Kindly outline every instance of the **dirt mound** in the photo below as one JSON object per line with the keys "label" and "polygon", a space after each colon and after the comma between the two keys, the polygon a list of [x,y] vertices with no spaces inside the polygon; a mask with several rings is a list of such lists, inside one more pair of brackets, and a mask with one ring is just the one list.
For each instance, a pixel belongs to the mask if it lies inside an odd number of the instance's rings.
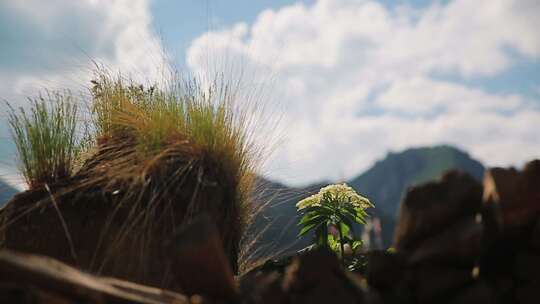
{"label": "dirt mound", "polygon": [[119,277],[140,283],[172,289],[179,289],[170,272],[172,254],[164,244],[170,242],[178,231],[201,213],[207,214],[218,228],[230,267],[236,272],[239,247],[243,226],[242,207],[238,201],[238,178],[230,175],[212,157],[184,142],[168,148],[151,162],[143,162],[128,138],[114,143],[102,143],[100,150],[73,176],[63,181],[18,194],[1,210],[2,227],[1,232],[2,248],[46,255],[95,274]]}

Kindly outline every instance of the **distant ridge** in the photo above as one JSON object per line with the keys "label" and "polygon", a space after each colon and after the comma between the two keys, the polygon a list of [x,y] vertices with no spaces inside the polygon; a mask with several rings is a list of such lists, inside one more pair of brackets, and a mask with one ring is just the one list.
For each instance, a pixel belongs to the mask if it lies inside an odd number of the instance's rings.
{"label": "distant ridge", "polygon": [[383,229],[383,244],[390,246],[394,228],[394,221],[399,209],[399,202],[408,187],[436,179],[444,172],[451,169],[458,169],[466,172],[478,180],[482,178],[484,171],[484,166],[478,161],[471,158],[468,153],[448,145],[439,145],[441,146],[413,148],[397,153],[389,152],[385,158],[377,162],[365,172],[349,181],[350,185],[358,191],[370,198],[375,205],[374,215],[381,217]]}
{"label": "distant ridge", "polygon": [[395,202],[399,202],[403,193],[407,187],[422,183],[431,180],[436,179],[444,172],[451,169],[460,169],[470,174],[478,180],[482,178],[484,171],[484,166],[478,161],[473,159],[466,153],[454,147],[446,145],[441,146],[413,148],[397,153],[389,152],[383,160],[378,161],[369,169],[357,177],[349,181],[349,184],[358,191],[366,195],[375,202],[378,211],[384,215],[395,216],[397,215],[399,205]]}

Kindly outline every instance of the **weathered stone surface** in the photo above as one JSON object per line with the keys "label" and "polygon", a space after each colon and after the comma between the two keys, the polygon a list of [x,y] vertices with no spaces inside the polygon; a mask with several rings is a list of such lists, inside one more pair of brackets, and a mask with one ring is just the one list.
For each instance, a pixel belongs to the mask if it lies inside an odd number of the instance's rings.
{"label": "weathered stone surface", "polygon": [[280,303],[287,303],[286,295],[282,287],[282,276],[276,272],[267,273],[259,272],[252,272],[242,277],[240,281],[240,290],[244,296],[244,301],[247,303],[267,304]]}
{"label": "weathered stone surface", "polygon": [[458,219],[468,216],[473,216],[480,211],[482,194],[482,186],[473,178],[465,173],[457,171],[450,171],[443,176],[441,180],[410,188],[401,204],[399,219],[396,229],[395,236],[395,242],[397,250],[409,250],[418,245],[419,241],[436,234]]}
{"label": "weathered stone surface", "polygon": [[470,217],[455,223],[439,234],[428,239],[418,245],[410,254],[409,262],[415,264],[415,263],[445,261],[455,261],[472,262],[479,258],[482,245],[482,240],[483,226],[477,217]]}
{"label": "weathered stone surface", "polygon": [[536,220],[536,223],[533,229],[533,231],[531,235],[531,240],[530,244],[533,249],[540,253],[540,218]]}
{"label": "weathered stone surface", "polygon": [[287,293],[288,303],[294,304],[299,303],[311,303],[316,304],[321,303],[357,303],[362,295],[360,290],[345,275],[338,260],[334,254],[326,250],[322,250],[311,251],[300,257],[296,258],[287,270],[283,282],[283,290]]}
{"label": "weathered stone surface", "polygon": [[286,304],[307,303],[365,303],[362,279],[358,274],[345,272],[335,254],[325,249],[312,250],[293,257],[283,273],[262,268],[250,272],[240,279],[240,289],[244,297],[245,303],[282,303]]}
{"label": "weathered stone surface", "polygon": [[364,303],[369,304],[384,304],[388,302],[384,300],[382,295],[378,292],[374,290],[367,290],[369,291],[365,292],[363,299]]}
{"label": "weathered stone surface", "polygon": [[181,143],[173,149],[166,149],[151,161],[141,159],[137,149],[136,141],[130,134],[122,134],[117,138],[108,138],[74,175],[49,185],[43,185],[17,195],[0,210],[0,248],[4,248],[49,256],[92,273],[117,277],[157,287],[171,289],[177,288],[168,268],[172,258],[164,248],[163,243],[170,239],[181,227],[202,213],[208,214],[217,226],[228,261],[233,272],[237,272],[239,246],[245,224],[243,216],[247,211],[248,204],[238,199],[248,197],[247,188],[238,187],[239,178],[212,158],[195,151],[187,141]]}
{"label": "weathered stone surface", "polygon": [[516,289],[516,294],[515,298],[517,301],[517,303],[524,304],[536,304],[539,302],[539,298],[538,294],[540,290],[540,280],[539,280],[534,283],[527,284],[523,284]]}
{"label": "weathered stone surface", "polygon": [[486,284],[482,282],[477,283],[457,293],[458,294],[454,298],[446,303],[459,304],[468,304],[491,303],[497,303],[497,298],[494,290]]}
{"label": "weathered stone surface", "polygon": [[395,288],[402,279],[407,267],[406,260],[401,254],[391,254],[385,251],[372,251],[368,253],[367,278],[369,284],[377,289],[384,290]]}
{"label": "weathered stone surface", "polygon": [[[89,191],[80,197],[75,191],[69,194],[61,195],[63,186],[57,189],[51,188],[53,195],[40,189],[21,193],[13,198],[2,210],[0,216],[6,225],[0,231],[2,248],[48,256],[91,273],[112,276],[162,288],[174,289],[174,284],[171,277],[165,270],[170,259],[163,250],[163,242],[173,235],[156,226],[152,239],[138,227],[131,226],[134,221],[129,221],[131,210],[115,204],[115,196],[101,190]],[[54,208],[52,198],[53,196],[58,209]]]}
{"label": "weathered stone surface", "polygon": [[[174,236],[175,231],[183,225],[186,206],[185,202],[191,200],[191,193],[187,191],[169,196],[151,206],[146,206],[142,203],[132,204],[119,197],[123,194],[101,188],[85,190],[80,194],[64,184],[51,186],[52,194],[42,189],[33,190],[17,194],[0,212],[0,220],[3,224],[0,230],[0,247],[13,250],[49,256],[91,273],[116,277],[155,287],[176,290],[178,287],[168,268],[173,258],[163,244]],[[199,190],[197,197],[202,207],[194,215],[213,209],[210,205],[221,205],[215,198],[221,196],[219,191],[207,191]],[[213,210],[213,218],[220,227],[221,241],[225,238],[222,229],[225,224],[216,219],[219,211]],[[236,264],[236,255],[231,253],[228,257],[228,263],[232,266]],[[78,186],[77,182],[73,180],[73,187]],[[55,202],[58,208],[53,207]],[[152,195],[149,190],[148,196]]]}
{"label": "weathered stone surface", "polygon": [[534,255],[530,253],[526,252],[519,252],[515,260],[514,274],[517,278],[523,281],[528,282],[540,281],[540,255]]}
{"label": "weathered stone surface", "polygon": [[425,267],[414,270],[416,298],[419,303],[433,303],[438,300],[446,299],[451,295],[456,293],[461,288],[465,287],[473,281],[470,269],[460,269],[436,267]]}
{"label": "weathered stone surface", "polygon": [[238,298],[238,292],[231,268],[225,255],[218,231],[212,221],[208,216],[200,216],[176,235],[176,236],[168,245],[169,251],[173,259],[171,270],[172,274],[180,289],[187,295],[202,294],[213,298],[234,301]]}
{"label": "weathered stone surface", "polygon": [[169,303],[188,304],[188,300],[184,295],[114,279],[107,279],[89,275],[57,261],[47,257],[12,252],[3,249],[0,253],[0,297],[1,303],[87,303],[139,303],[150,304]]}
{"label": "weathered stone surface", "polygon": [[533,160],[526,165],[521,173],[514,169],[493,168],[486,171],[484,179],[484,185],[483,202],[487,205],[494,205],[496,212],[496,220],[501,230],[508,229],[526,224],[537,217],[540,211],[540,160]]}

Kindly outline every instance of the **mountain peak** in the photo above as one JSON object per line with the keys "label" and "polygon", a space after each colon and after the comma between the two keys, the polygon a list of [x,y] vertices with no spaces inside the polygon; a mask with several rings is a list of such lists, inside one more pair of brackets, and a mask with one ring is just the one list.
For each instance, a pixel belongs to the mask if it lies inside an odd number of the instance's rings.
{"label": "mountain peak", "polygon": [[455,147],[447,145],[438,145],[440,146],[410,148],[400,152],[389,152],[384,159],[378,161],[364,173],[349,181],[350,185],[363,195],[367,196],[375,205],[374,213],[383,221],[383,237],[388,244],[391,239],[393,230],[394,220],[398,212],[401,199],[408,187],[423,183],[432,180],[437,179],[446,171],[453,169],[464,171],[479,180],[483,177],[484,167],[480,162],[471,158],[469,154]]}
{"label": "mountain peak", "polygon": [[462,151],[455,147],[447,145],[438,145],[440,146],[411,148],[400,152],[391,152],[387,154],[385,158],[376,162],[372,167],[362,174],[357,177],[352,179],[349,183],[352,187],[364,194],[374,201],[378,209],[378,213],[382,213],[393,217],[397,212],[397,204],[406,188],[418,184],[431,180],[436,179],[444,172],[451,169],[463,170],[479,180],[483,177],[484,167],[480,162],[471,158],[468,153]]}

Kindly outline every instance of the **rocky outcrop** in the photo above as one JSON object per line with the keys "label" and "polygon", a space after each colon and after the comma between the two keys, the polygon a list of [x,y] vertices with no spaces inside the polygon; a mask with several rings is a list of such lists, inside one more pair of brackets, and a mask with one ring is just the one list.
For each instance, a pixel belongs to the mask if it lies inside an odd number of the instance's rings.
{"label": "rocky outcrop", "polygon": [[[112,276],[142,284],[179,291],[180,287],[169,270],[173,261],[169,250],[163,244],[171,241],[179,230],[183,228],[199,215],[207,214],[217,227],[228,263],[233,272],[237,273],[240,238],[245,225],[245,214],[249,208],[248,201],[238,199],[249,195],[249,185],[243,185],[243,194],[238,189],[237,178],[203,153],[195,158],[189,152],[169,149],[156,160],[149,162],[141,161],[135,152],[136,148],[127,139],[116,144],[105,145],[89,159],[76,174],[64,180],[16,194],[0,211],[0,248],[48,256],[93,274]],[[191,150],[189,145],[180,145],[177,149]]]}
{"label": "rocky outcrop", "polygon": [[[441,180],[409,189],[406,197],[402,203],[399,221],[395,234],[397,255],[401,257],[401,264],[393,267],[404,269],[405,274],[395,284],[374,288],[374,292],[386,297],[392,295],[400,299],[397,303],[537,303],[536,291],[540,286],[540,252],[538,245],[540,235],[538,231],[540,224],[540,161],[536,160],[527,164],[521,172],[514,169],[493,168],[486,171],[482,186],[463,173],[451,172],[443,176]],[[392,263],[396,258],[390,255],[384,259],[377,259],[377,263]],[[404,289],[408,291],[405,296],[401,296]],[[388,271],[387,276],[393,275]]]}
{"label": "rocky outcrop", "polygon": [[181,294],[140,285],[125,281],[109,278],[99,277],[87,274],[51,258],[2,250],[0,254],[0,303],[35,303],[39,304],[52,303],[127,303],[150,304],[168,303],[189,304],[189,298]]}

